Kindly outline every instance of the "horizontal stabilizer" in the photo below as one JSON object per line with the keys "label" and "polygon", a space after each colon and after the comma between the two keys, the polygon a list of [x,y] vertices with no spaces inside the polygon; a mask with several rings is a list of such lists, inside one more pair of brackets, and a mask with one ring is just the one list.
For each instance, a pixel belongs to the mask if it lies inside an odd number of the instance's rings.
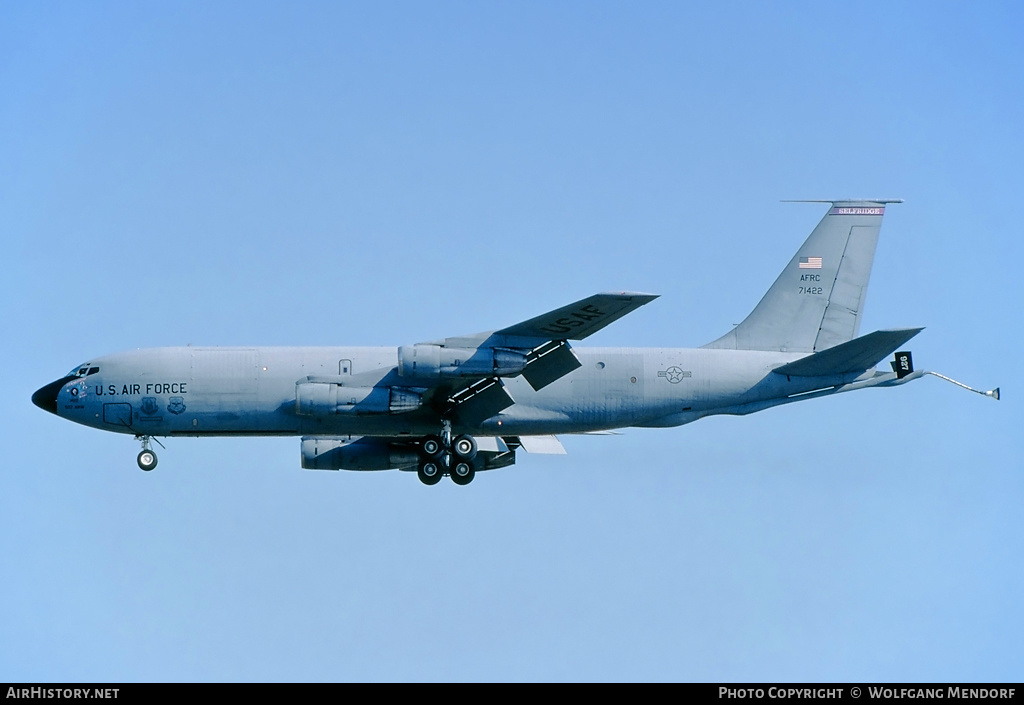
{"label": "horizontal stabilizer", "polygon": [[837,375],[864,371],[872,368],[894,351],[920,332],[924,328],[908,328],[876,331],[773,369],[776,373],[791,376],[801,376],[812,377]]}

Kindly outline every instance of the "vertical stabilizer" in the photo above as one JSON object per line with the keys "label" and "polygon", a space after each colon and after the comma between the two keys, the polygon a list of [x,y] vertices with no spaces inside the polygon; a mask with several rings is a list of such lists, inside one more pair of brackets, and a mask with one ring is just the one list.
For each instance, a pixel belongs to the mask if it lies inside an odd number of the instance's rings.
{"label": "vertical stabilizer", "polygon": [[849,200],[831,202],[832,206],[752,312],[734,330],[703,347],[815,353],[857,337],[879,231],[886,204],[902,202],[893,200]]}

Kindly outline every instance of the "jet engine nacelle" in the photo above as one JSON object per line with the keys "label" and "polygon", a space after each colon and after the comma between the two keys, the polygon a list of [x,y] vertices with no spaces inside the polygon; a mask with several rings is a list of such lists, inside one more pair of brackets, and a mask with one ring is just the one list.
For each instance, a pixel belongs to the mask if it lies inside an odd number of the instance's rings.
{"label": "jet engine nacelle", "polygon": [[379,439],[361,438],[351,442],[346,440],[317,438],[303,438],[301,446],[301,466],[305,469],[330,470],[355,470],[366,471],[383,470],[415,466],[420,460],[415,448],[392,444]]}
{"label": "jet engine nacelle", "polygon": [[414,410],[423,403],[420,394],[411,390],[392,387],[358,387],[326,382],[305,381],[297,383],[295,412],[300,415],[309,416],[326,416],[340,414],[376,414],[401,413]]}
{"label": "jet engine nacelle", "polygon": [[398,347],[398,373],[403,377],[427,379],[502,376],[514,376],[522,373],[528,363],[527,352],[508,348],[453,348],[427,344]]}

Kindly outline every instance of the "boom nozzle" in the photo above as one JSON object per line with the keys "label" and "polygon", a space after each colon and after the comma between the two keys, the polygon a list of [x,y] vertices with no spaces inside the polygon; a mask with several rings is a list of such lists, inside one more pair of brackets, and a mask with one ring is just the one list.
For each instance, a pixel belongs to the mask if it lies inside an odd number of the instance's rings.
{"label": "boom nozzle", "polygon": [[956,385],[970,391],[998,400],[1000,399],[1000,388],[996,388],[992,390],[986,391],[975,389],[967,385],[941,374],[930,371],[925,371],[924,374],[929,374],[940,378]]}

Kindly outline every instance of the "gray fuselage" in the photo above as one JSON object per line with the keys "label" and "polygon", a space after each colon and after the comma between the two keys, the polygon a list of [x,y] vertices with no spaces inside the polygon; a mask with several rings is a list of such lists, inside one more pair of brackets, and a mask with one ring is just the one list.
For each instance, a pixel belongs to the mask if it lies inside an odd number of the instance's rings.
{"label": "gray fuselage", "polygon": [[[327,379],[351,388],[385,387],[399,382],[409,388],[430,388],[433,382],[397,377],[397,350],[393,347],[288,347],[214,348],[172,347],[130,351],[97,358],[82,367],[97,371],[65,382],[56,395],[56,413],[72,421],[110,431],[150,436],[305,435],[351,435],[385,437],[421,436],[437,432],[440,417],[429,405],[402,413],[362,413],[357,404],[351,412],[304,416],[296,411],[296,384],[310,378]],[[711,414],[743,414],[806,397],[801,394],[815,390],[831,393],[859,377],[855,374],[827,377],[793,377],[772,373],[772,369],[805,355],[792,353],[718,349],[636,348],[574,348],[583,366],[537,392],[521,376],[502,380],[516,404],[473,426],[455,423],[453,432],[487,436],[574,433],[634,426],[677,426]]]}

